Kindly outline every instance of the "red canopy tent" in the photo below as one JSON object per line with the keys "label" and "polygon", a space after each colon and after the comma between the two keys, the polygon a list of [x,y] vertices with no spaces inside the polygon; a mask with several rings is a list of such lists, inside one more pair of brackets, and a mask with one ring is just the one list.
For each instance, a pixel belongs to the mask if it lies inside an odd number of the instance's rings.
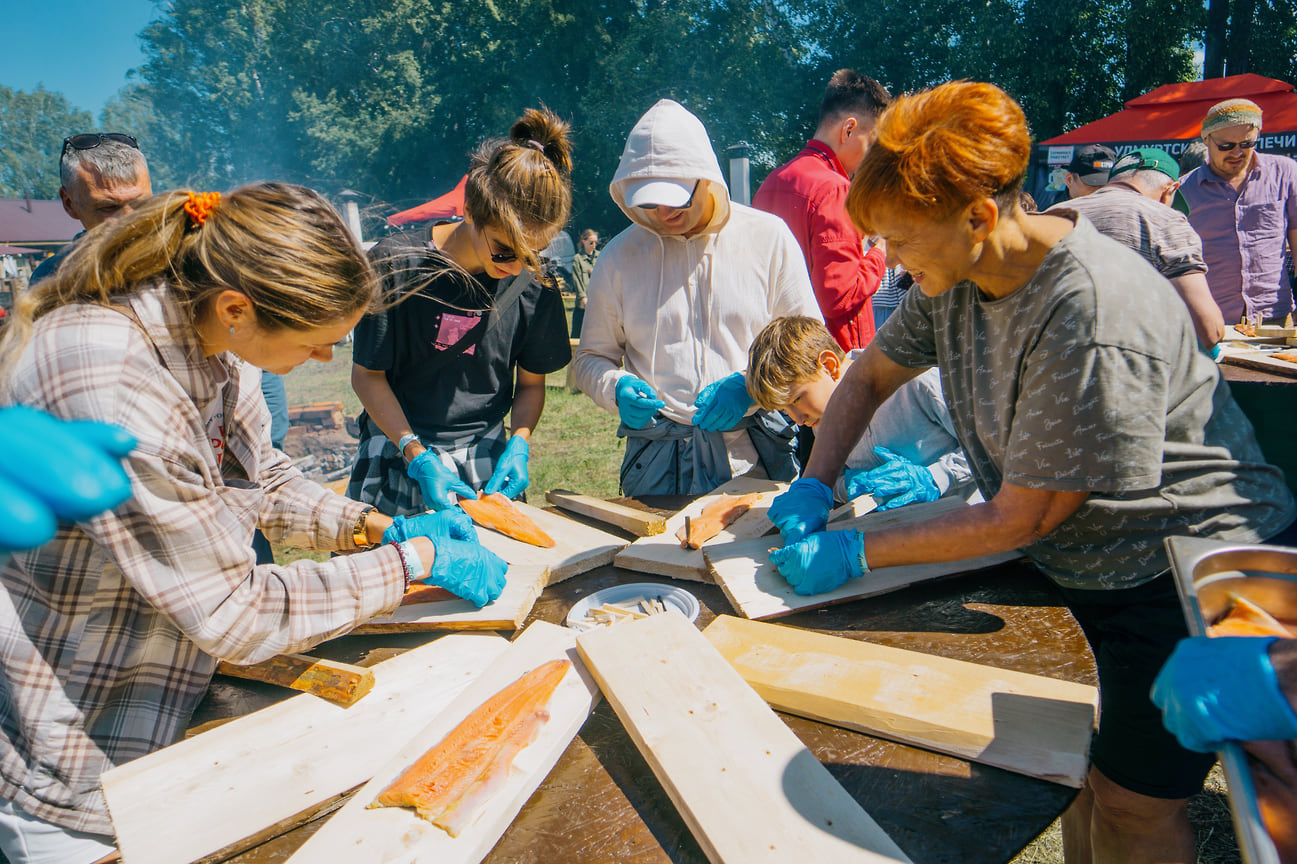
{"label": "red canopy tent", "polygon": [[1051,169],[1070,162],[1075,145],[1098,143],[1111,147],[1120,155],[1138,147],[1159,147],[1178,157],[1187,143],[1198,138],[1203,116],[1212,105],[1230,98],[1247,98],[1257,103],[1263,110],[1264,126],[1258,147],[1264,152],[1292,155],[1297,152],[1297,93],[1292,85],[1284,81],[1248,73],[1229,77],[1164,85],[1126,102],[1123,110],[1058,136],[1037,143],[1032,160],[1034,167],[1027,187],[1043,188]]}
{"label": "red canopy tent", "polygon": [[405,210],[388,217],[387,223],[392,226],[397,226],[436,219],[463,218],[464,212],[464,195],[467,176],[465,174],[452,190],[436,198],[410,209]]}

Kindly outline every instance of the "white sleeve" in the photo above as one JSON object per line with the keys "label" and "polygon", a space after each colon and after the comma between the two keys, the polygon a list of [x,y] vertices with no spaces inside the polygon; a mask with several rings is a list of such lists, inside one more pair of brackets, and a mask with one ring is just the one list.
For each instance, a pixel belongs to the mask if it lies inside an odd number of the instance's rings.
{"label": "white sleeve", "polygon": [[622,370],[626,340],[619,282],[615,275],[615,268],[605,255],[596,262],[588,284],[587,303],[580,339],[573,363],[573,375],[577,386],[601,407],[613,414],[617,414],[615,391],[617,382],[628,373]]}

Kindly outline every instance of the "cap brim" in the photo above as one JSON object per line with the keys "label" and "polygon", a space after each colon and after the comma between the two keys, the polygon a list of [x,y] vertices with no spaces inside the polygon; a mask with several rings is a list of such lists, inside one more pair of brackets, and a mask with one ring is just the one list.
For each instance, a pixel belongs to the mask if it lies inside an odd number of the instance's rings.
{"label": "cap brim", "polygon": [[1087,185],[1093,186],[1104,185],[1108,180],[1111,173],[1107,171],[1098,171],[1100,172],[1082,173],[1076,175]]}
{"label": "cap brim", "polygon": [[649,179],[633,182],[627,185],[626,201],[629,206],[660,205],[671,207],[682,207],[689,201],[693,186],[693,182],[659,179]]}

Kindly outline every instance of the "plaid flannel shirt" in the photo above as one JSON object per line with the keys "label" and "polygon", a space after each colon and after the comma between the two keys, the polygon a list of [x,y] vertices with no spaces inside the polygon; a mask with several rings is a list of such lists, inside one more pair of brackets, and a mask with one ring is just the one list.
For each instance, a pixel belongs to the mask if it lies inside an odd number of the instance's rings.
{"label": "plaid flannel shirt", "polygon": [[[117,311],[88,303],[64,307],[43,317],[17,368],[11,399],[65,418],[92,419],[119,425],[138,437],[138,447],[125,462],[134,496],[122,506],[85,522],[61,527],[55,540],[36,550],[17,554],[0,569],[0,794],[39,818],[75,830],[112,833],[98,779],[104,770],[177,741],[208,685],[218,658],[244,664],[311,647],[399,604],[404,576],[397,551],[391,547],[328,561],[256,566],[250,542],[258,525],[270,539],[321,550],[353,550],[353,526],[363,506],[308,482],[269,441],[269,422],[256,371],[227,354],[205,358],[193,330],[163,284],[143,288]],[[201,406],[222,397],[227,445],[219,466],[201,417]]]}

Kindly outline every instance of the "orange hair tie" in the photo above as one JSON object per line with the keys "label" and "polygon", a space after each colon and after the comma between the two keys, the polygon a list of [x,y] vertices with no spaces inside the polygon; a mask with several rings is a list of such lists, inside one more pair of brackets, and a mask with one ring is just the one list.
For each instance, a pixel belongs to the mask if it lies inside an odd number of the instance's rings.
{"label": "orange hair tie", "polygon": [[191,226],[195,229],[201,228],[205,223],[208,217],[221,199],[221,192],[197,193],[189,192],[187,201],[183,209],[191,217]]}

